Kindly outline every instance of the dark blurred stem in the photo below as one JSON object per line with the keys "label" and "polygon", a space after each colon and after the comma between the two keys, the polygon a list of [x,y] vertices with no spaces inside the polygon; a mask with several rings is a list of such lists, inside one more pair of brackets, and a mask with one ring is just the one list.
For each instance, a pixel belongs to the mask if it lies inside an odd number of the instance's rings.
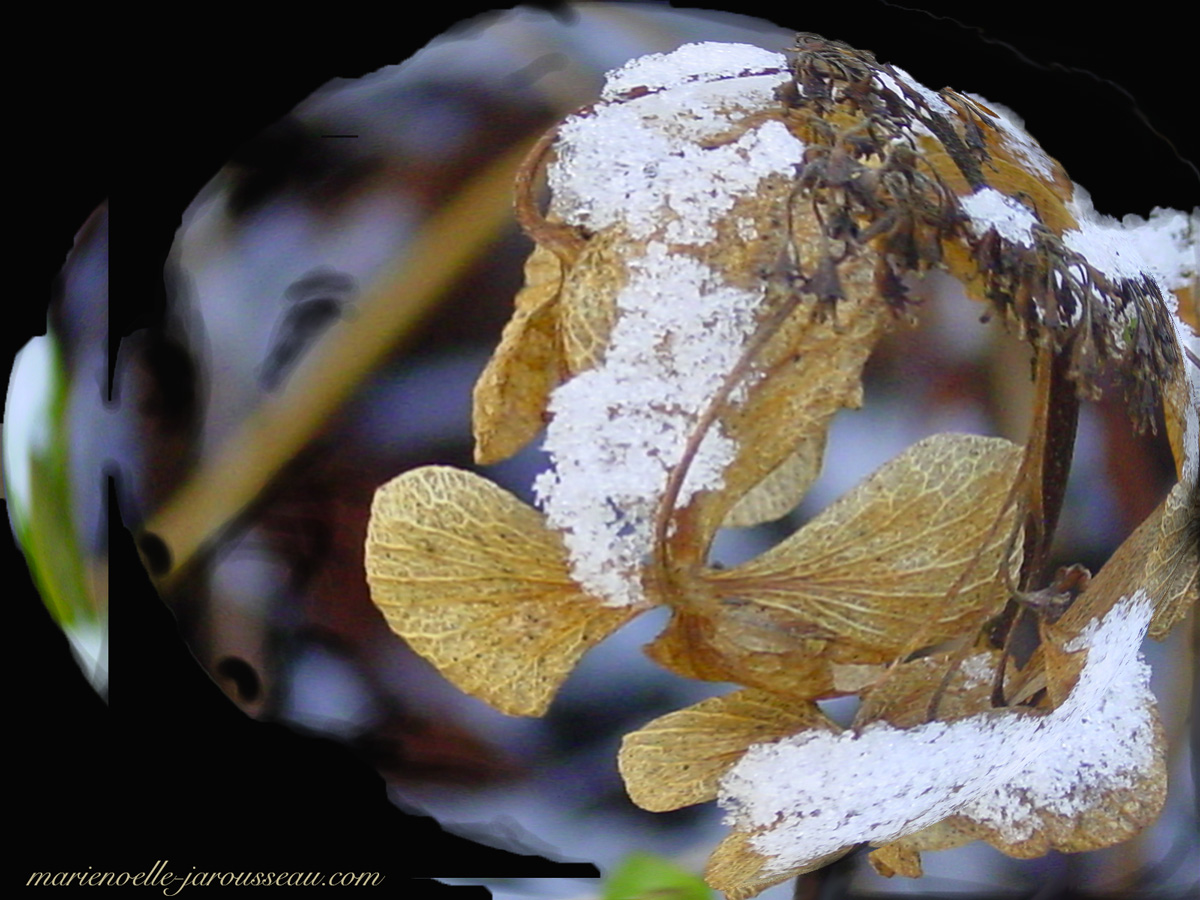
{"label": "dark blurred stem", "polygon": [[138,545],[145,546],[156,538],[165,546],[166,567],[155,572],[159,588],[168,590],[202,549],[209,545],[247,508],[279,472],[306,445],[359,384],[433,308],[470,265],[512,222],[512,186],[514,174],[530,148],[530,142],[521,142],[463,186],[460,192],[431,216],[416,239],[395,258],[360,300],[358,314],[317,346],[280,391],[267,397],[226,444],[204,461],[193,475],[146,524]]}
{"label": "dark blurred stem", "polygon": [[847,895],[856,866],[856,860],[860,853],[855,852],[842,857],[829,865],[818,870],[797,876],[793,889],[793,900],[843,900]]}

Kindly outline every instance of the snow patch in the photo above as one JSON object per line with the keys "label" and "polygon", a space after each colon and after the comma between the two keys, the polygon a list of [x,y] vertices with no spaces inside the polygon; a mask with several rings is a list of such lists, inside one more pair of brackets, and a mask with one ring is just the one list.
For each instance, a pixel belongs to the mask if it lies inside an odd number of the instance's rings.
{"label": "snow patch", "polygon": [[620,68],[608,73],[601,97],[603,101],[619,100],[632,91],[642,88],[652,91],[666,90],[694,83],[730,79],[774,69],[780,70],[776,81],[790,78],[786,58],[781,54],[743,43],[700,42],[686,44],[669,53],[651,54],[630,61]]}
{"label": "snow patch", "polygon": [[[690,257],[671,254],[663,243],[650,243],[644,258],[628,261],[631,279],[617,297],[618,317],[602,364],[573,378],[554,392],[548,407],[553,416],[544,443],[553,467],[538,477],[533,488],[550,524],[564,534],[575,581],[610,605],[633,605],[644,599],[638,571],[652,549],[654,519],[670,473],[680,463],[697,422],[741,356],[743,345],[753,329],[762,293],[739,290],[724,284],[715,271]],[[700,490],[721,488],[724,470],[734,459],[736,446],[715,427],[709,429],[691,463],[676,505],[683,506]]]}
{"label": "snow patch", "polygon": [[981,237],[994,228],[1004,240],[1029,248],[1033,246],[1033,227],[1038,222],[1033,213],[1019,201],[992,188],[985,186],[960,200],[961,206],[970,218],[972,230]]}
{"label": "snow patch", "polygon": [[[548,407],[552,417],[544,445],[553,466],[535,481],[535,495],[551,526],[563,533],[574,580],[609,606],[633,605],[645,600],[639,573],[653,548],[653,526],[672,471],[681,463],[700,418],[717,396],[755,327],[764,292],[731,287],[720,273],[685,252],[716,240],[718,223],[729,216],[738,200],[752,195],[770,176],[794,177],[805,147],[777,120],[736,132],[745,116],[775,105],[774,90],[791,77],[784,57],[749,45],[691,44],[676,51],[635,60],[610,75],[601,103],[570,119],[560,129],[548,178],[553,192],[552,213],[568,223],[594,231],[618,225],[629,238],[628,281],[615,296],[616,318],[602,362],[554,390]],[[675,506],[685,505],[698,491],[719,489],[737,448],[716,424],[707,430],[689,466]],[[758,237],[750,220],[738,220],[735,227],[748,241]]]}
{"label": "snow patch", "polygon": [[548,175],[553,197],[551,211],[566,222],[595,231],[622,222],[633,239],[647,239],[667,221],[672,229],[666,237],[671,243],[702,244],[715,238],[714,221],[730,210],[736,199],[753,191],[762,179],[777,174],[793,174],[805,147],[777,120],[747,131],[736,141],[709,146],[702,141],[730,131],[740,117],[774,103],[774,90],[789,77],[786,73],[713,82],[697,81],[627,101],[598,104],[592,112],[571,117],[560,127],[556,161]]}
{"label": "snow patch", "polygon": [[871,724],[858,733],[805,732],[774,743],[754,745],[722,780],[719,798],[730,824],[747,831],[766,829],[750,837],[753,848],[771,860],[767,870],[778,874],[797,864],[860,842],[885,843],[913,833],[955,813],[996,829],[1005,841],[1019,841],[1034,834],[1038,811],[1073,817],[1091,806],[1104,791],[1132,786],[1154,759],[1154,701],[1149,689],[1149,669],[1138,651],[1153,609],[1146,592],[1140,590],[1087,627],[1068,648],[1089,654],[1076,686],[1059,709],[1044,715],[1008,709],[990,711],[949,723],[933,722],[902,731],[884,723]]}

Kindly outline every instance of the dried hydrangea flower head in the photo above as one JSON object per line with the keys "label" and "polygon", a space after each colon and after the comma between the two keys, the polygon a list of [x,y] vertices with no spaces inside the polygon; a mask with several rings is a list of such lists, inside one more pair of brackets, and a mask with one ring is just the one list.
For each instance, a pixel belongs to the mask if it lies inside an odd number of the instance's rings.
{"label": "dried hydrangea flower head", "polygon": [[[518,179],[518,216],[536,242],[512,319],[474,394],[477,460],[488,464],[515,452],[543,429],[551,467],[535,482],[536,511],[479,476],[439,466],[409,471],[378,490],[366,545],[372,596],[396,632],[460,687],[510,714],[541,715],[583,652],[649,606],[668,605],[673,618],[648,651],[657,662],[687,677],[738,683],[743,689],[661,718],[627,738],[619,761],[633,800],[652,810],[722,798],[736,830],[714,855],[707,877],[734,898],[745,897],[866,841],[881,843],[880,870],[919,873],[918,851],[981,837],[1014,854],[1099,846],[1135,831],[1158,812],[1162,748],[1136,647],[1145,628],[1162,634],[1195,599],[1196,441],[1197,374],[1186,371],[1184,344],[1195,339],[1178,310],[1195,302],[1196,217],[1162,212],[1135,230],[1101,220],[1055,162],[1007,115],[954,91],[933,92],[868,53],[803,34],[789,57],[746,45],[696,44],[633,61],[610,75],[601,97],[546,136]],[[881,337],[915,319],[908,287],[930,269],[946,269],[1036,349],[1038,403],[1026,448],[996,438],[943,434],[915,444],[773,550],[729,570],[708,567],[708,549],[718,528],[773,519],[795,506],[819,471],[832,416],[862,402],[861,369]],[[1043,568],[1069,464],[1079,397],[1095,394],[1105,368],[1119,372],[1138,424],[1165,408],[1182,480],[1112,572],[1048,580]],[[1038,760],[1019,753],[987,770],[932,773],[910,761],[971,747],[991,758],[1041,734],[1062,737],[1099,708],[1121,709],[1130,747],[1084,787],[1066,774],[1045,798],[1024,791]],[[886,814],[867,824],[847,810],[853,790],[843,774],[819,798],[802,771],[827,750],[857,753],[865,767],[902,744]],[[1005,670],[1004,635],[1020,609],[1038,609],[1043,646],[1019,673]],[[840,732],[814,701],[853,692],[865,698],[854,732]],[[1134,789],[1145,799],[1107,832],[1092,820]],[[549,154],[550,209],[543,215],[529,199],[529,185]],[[1074,763],[1093,758],[1116,724],[1063,750]],[[1151,232],[1172,234],[1179,250],[1143,257]]]}

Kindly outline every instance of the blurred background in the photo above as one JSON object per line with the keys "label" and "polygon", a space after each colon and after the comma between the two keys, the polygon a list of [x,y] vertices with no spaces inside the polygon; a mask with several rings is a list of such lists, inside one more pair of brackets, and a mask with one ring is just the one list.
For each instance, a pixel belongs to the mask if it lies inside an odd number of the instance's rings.
{"label": "blurred background", "polygon": [[[77,684],[40,681],[27,714],[40,724],[69,696],[70,727],[33,742],[48,781],[82,771],[146,799],[167,791],[170,807],[224,808],[221,827],[200,829],[196,840],[290,828],[301,842],[368,845],[369,823],[392,821],[370,800],[371,818],[334,807],[326,774],[302,769],[292,737],[245,731],[225,713],[286,725],[288,733],[350,749],[351,764],[379,772],[399,809],[436,818],[449,832],[513,853],[611,868],[635,849],[655,851],[697,871],[726,830],[713,804],[663,815],[640,811],[626,798],[614,763],[621,735],[724,688],[681,680],[653,666],[640,652],[664,622],[648,613],[588,655],[543,720],[511,719],[458,692],[391,634],[369,600],[361,564],[367,513],[374,488],[403,470],[432,462],[471,468],[470,390],[507,320],[530,244],[511,221],[509,183],[520,150],[570,111],[595,99],[606,69],[695,40],[742,41],[781,51],[800,28],[870,49],[935,89],[947,84],[1011,107],[1107,215],[1146,214],[1155,206],[1194,209],[1200,192],[1179,122],[1169,49],[1138,42],[1138,23],[1119,33],[1077,23],[958,22],[887,4],[773,13],[775,20],[656,4],[594,3],[488,12],[447,7],[405,40],[372,34],[370,21],[291,39],[221,34],[166,70],[163,92],[141,94],[166,51],[110,69],[121,100],[113,117],[101,116],[117,164],[103,204],[80,232],[50,310],[68,373],[75,526],[89,560],[112,561],[113,713],[94,707]],[[770,527],[722,534],[714,554],[729,563],[766,549],[886,460],[925,435],[953,429],[1023,438],[1029,389],[1026,350],[947,284],[930,287],[919,330],[891,339],[868,364],[865,408],[835,421],[826,471],[799,511]],[[1165,644],[1147,646],[1171,744],[1172,797],[1160,823],[1134,842],[1098,853],[1015,862],[982,845],[927,855],[921,881],[882,880],[857,856],[826,877],[767,891],[768,900],[797,896],[1188,896],[1200,865],[1189,725],[1193,694],[1194,617]],[[1116,393],[1085,407],[1059,543],[1060,559],[1097,568],[1168,490],[1174,471],[1163,433],[1133,435]],[[512,877],[484,879],[495,896],[596,897],[589,881]],[[523,498],[544,461],[535,447],[483,473]],[[112,508],[140,542],[171,616],[156,602],[125,531],[104,528]],[[92,786],[65,791],[38,820],[57,830]],[[80,131],[73,133],[74,178],[89,156]],[[49,635],[46,666],[72,664]],[[231,702],[210,697],[192,657]],[[77,73],[75,103],[87,107],[87,79]],[[136,733],[140,774],[122,743]],[[45,614],[22,607],[41,635]],[[279,807],[290,791],[312,802]],[[161,834],[154,816],[138,827]]]}

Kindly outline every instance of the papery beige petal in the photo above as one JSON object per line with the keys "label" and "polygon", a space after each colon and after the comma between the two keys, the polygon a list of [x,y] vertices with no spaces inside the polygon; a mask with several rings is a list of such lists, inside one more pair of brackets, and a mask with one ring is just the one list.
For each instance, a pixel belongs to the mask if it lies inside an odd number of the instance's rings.
{"label": "papery beige petal", "polygon": [[1156,539],[1147,555],[1146,572],[1144,587],[1155,603],[1155,613],[1148,632],[1151,637],[1161,641],[1200,599],[1200,491],[1194,485],[1189,491],[1184,484],[1176,484],[1161,506],[1161,517],[1158,521]]}
{"label": "papery beige petal", "polygon": [[982,624],[982,620],[1000,610],[1009,597],[1003,573],[1008,561],[1015,509],[1004,510],[1022,453],[1015,445],[1001,439],[943,433],[919,443],[883,467],[782,544],[744,565],[704,575],[707,583],[718,596],[744,605],[747,616],[760,609],[777,618],[790,618],[843,643],[884,652],[901,652],[918,636],[927,645],[956,636],[965,623]]}
{"label": "papery beige petal", "polygon": [[1185,616],[1200,594],[1200,543],[1197,539],[1200,517],[1196,490],[1178,482],[1162,502],[1117,549],[1070,608],[1063,615],[1056,626],[1065,636],[1077,633],[1090,621],[1103,615],[1122,598],[1144,589],[1154,604],[1154,614],[1149,627],[1148,635],[1161,641],[1176,623]]}
{"label": "papery beige petal", "polygon": [[[827,635],[816,632],[806,634],[804,622],[796,617],[752,610],[743,605],[723,604],[700,615],[676,609],[666,629],[645,649],[648,656],[662,666],[682,676],[701,680],[736,683],[786,695],[799,701],[843,695],[854,691],[837,688],[832,665],[847,656]],[[854,663],[866,663],[861,653],[850,653],[848,659]],[[868,662],[883,662],[881,655],[874,654]]]}
{"label": "papery beige petal", "polygon": [[981,838],[980,830],[974,823],[957,816],[951,816],[946,819],[880,847],[868,855],[868,860],[878,873],[887,877],[897,875],[913,878],[923,877],[923,869],[920,856],[920,852],[952,849]]}
{"label": "papery beige petal", "polygon": [[722,527],[747,527],[781,518],[796,507],[820,472],[824,454],[826,433],[820,432],[813,436],[802,440],[798,449],[737,501],[722,523]]}
{"label": "papery beige petal", "polygon": [[562,374],[563,363],[558,334],[559,298],[563,277],[562,262],[548,249],[536,246],[525,265],[525,285],[515,298],[515,314],[506,325],[500,343],[473,389],[473,424],[476,463],[490,464],[511,456],[533,439],[541,428],[549,396]]}
{"label": "papery beige petal", "polygon": [[666,811],[712,800],[717,796],[718,781],[751,744],[773,741],[806,729],[819,728],[840,730],[813,704],[753,689],[707,699],[687,708],[656,719],[624,738],[617,762],[631,799],[641,807],[653,811]]}
{"label": "papery beige petal", "polygon": [[423,467],[406,473],[379,488],[373,502],[366,545],[366,569],[372,597],[393,630],[459,688],[512,715],[541,715],[584,652],[631,618],[639,610],[607,608],[581,592],[569,576],[561,538],[543,524],[540,514],[497,486],[472,473],[444,467]]}
{"label": "papery beige petal", "polygon": [[936,698],[936,719],[948,722],[992,709],[991,696],[1000,650],[978,648],[960,659],[951,653],[943,653],[897,664],[890,668],[885,676],[864,691],[854,722],[856,729],[874,722],[885,722],[898,728],[909,728],[929,721],[932,704]]}
{"label": "papery beige petal", "polygon": [[[878,294],[874,281],[875,256],[864,253],[841,264],[837,274],[844,295],[833,312],[814,309],[815,300],[768,287],[760,316],[760,331],[746,353],[744,397],[736,390],[717,411],[715,422],[739,450],[723,473],[723,490],[699,495],[688,508],[675,513],[677,535],[695,535],[694,544],[706,548],[717,528],[724,524],[746,524],[793,508],[820,470],[828,427],[839,410],[862,406],[861,370],[880,338],[900,323]],[[803,256],[820,244],[817,219],[811,209],[801,204],[794,209],[792,239]],[[747,499],[730,522],[731,509],[783,466],[784,491],[777,492],[778,484],[761,489],[777,493],[777,498],[759,513],[748,513],[749,504],[761,504],[762,497]],[[759,216],[778,215],[789,194],[785,189],[772,206],[756,212]],[[805,265],[817,266],[816,259],[803,261]],[[686,560],[685,549],[674,555]]]}
{"label": "papery beige petal", "polygon": [[597,365],[603,357],[616,317],[616,296],[629,278],[621,255],[630,249],[629,238],[618,228],[611,228],[589,239],[564,281],[561,299],[560,337],[566,376],[574,376]]}
{"label": "papery beige petal", "polygon": [[[1167,786],[1165,736],[1155,715],[1153,759],[1145,770],[1127,773],[1124,779],[1110,783],[1102,789],[1080,790],[1072,802],[1080,808],[1071,815],[1040,807],[1031,810],[1027,837],[1013,838],[988,822],[974,820],[966,816],[953,816],[939,824],[944,833],[962,834],[961,844],[968,839],[983,840],[1007,855],[1018,858],[1040,857],[1051,851],[1070,853],[1098,850],[1129,840],[1158,819],[1165,801]],[[932,849],[958,845],[950,843],[926,847]]]}
{"label": "papery beige petal", "polygon": [[842,857],[851,848],[847,847],[800,866],[787,867],[757,852],[752,846],[753,835],[735,830],[723,840],[712,853],[705,871],[705,879],[711,887],[725,892],[726,900],[748,900],[770,887],[797,876],[820,868]]}
{"label": "papery beige petal", "polygon": [[892,877],[898,874],[910,878],[920,878],[923,874],[920,853],[902,840],[882,846],[868,854],[868,860],[877,873],[885,877]]}

